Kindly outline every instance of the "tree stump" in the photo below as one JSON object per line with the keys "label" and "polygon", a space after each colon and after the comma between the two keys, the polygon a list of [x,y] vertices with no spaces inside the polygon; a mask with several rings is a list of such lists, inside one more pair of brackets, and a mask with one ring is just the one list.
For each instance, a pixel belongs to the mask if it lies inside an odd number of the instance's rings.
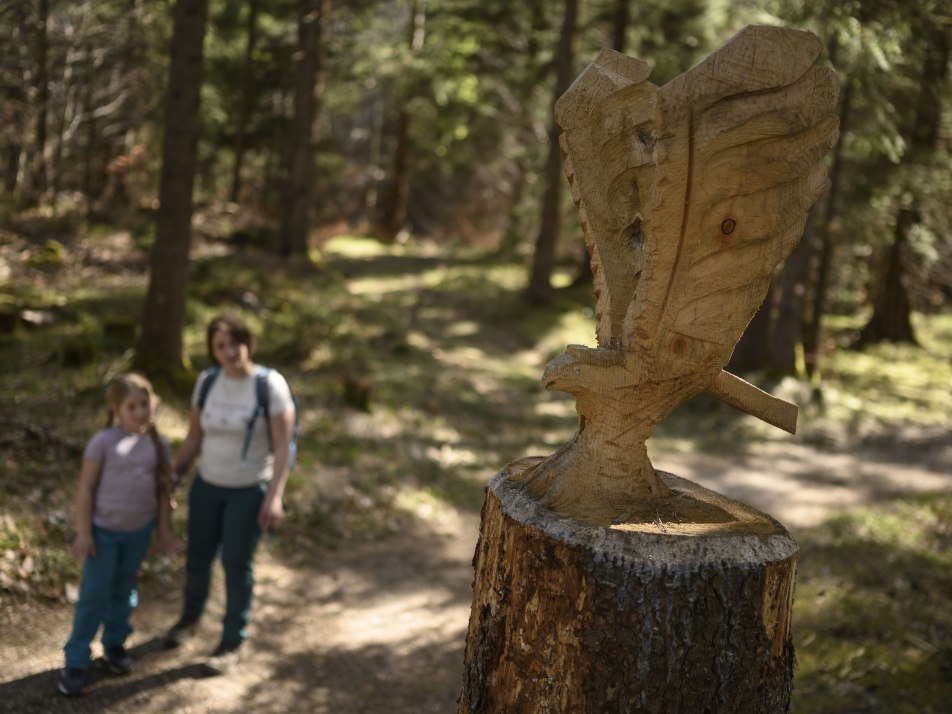
{"label": "tree stump", "polygon": [[560,516],[527,494],[512,478],[540,460],[524,459],[506,467],[489,482],[475,558],[474,598],[466,646],[464,679],[459,713],[520,712],[772,713],[788,711],[794,660],[790,623],[798,547],[783,526],[769,516],[671,474],[657,472],[672,495],[640,513],[630,513],[607,525]]}

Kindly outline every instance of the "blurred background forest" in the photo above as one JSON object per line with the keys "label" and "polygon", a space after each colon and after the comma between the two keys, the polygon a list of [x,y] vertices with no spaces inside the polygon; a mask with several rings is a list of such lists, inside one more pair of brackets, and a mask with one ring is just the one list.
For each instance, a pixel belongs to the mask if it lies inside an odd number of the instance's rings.
{"label": "blurred background forest", "polygon": [[823,319],[829,314],[864,314],[857,339],[917,341],[910,312],[936,313],[952,300],[952,240],[950,234],[949,38],[951,10],[947,0],[877,0],[776,2],[571,0],[562,3],[449,0],[359,1],[333,6],[329,0],[182,1],[174,14],[170,2],[12,0],[3,6],[0,163],[5,216],[81,214],[87,226],[126,225],[147,241],[159,236],[152,258],[151,303],[165,299],[164,330],[146,325],[147,337],[172,343],[157,356],[166,362],[176,359],[187,251],[192,181],[198,218],[226,217],[234,238],[286,255],[305,254],[334,232],[371,234],[388,243],[418,236],[447,245],[484,245],[527,261],[527,292],[536,302],[549,299],[555,266],[574,261],[573,279],[586,277],[587,265],[574,209],[564,188],[552,123],[552,101],[603,46],[648,59],[656,85],[668,82],[748,23],[781,23],[818,32],[839,75],[841,140],[831,158],[829,193],[813,210],[805,241],[777,278],[770,298],[735,357],[735,365],[813,374],[824,347]]}
{"label": "blurred background forest", "polygon": [[[795,442],[705,397],[693,400],[658,429],[655,448],[771,459],[788,443],[792,460],[817,459],[810,483],[871,496],[867,505],[848,500],[835,520],[805,519],[794,533],[805,551],[795,616],[799,662],[795,712],[944,711],[952,691],[952,613],[952,499],[947,491],[914,496],[898,489],[876,500],[856,481],[824,472],[834,455],[848,458],[858,474],[876,459],[897,472],[947,475],[952,467],[949,398],[952,370],[952,99],[949,76],[952,8],[949,0],[351,0],[5,0],[0,6],[0,351],[0,628],[11,626],[13,606],[40,602],[63,611],[68,585],[79,573],[64,549],[72,527],[71,493],[83,445],[102,420],[104,382],[120,371],[137,368],[156,378],[163,401],[158,424],[175,442],[184,436],[188,394],[197,370],[205,366],[203,325],[225,309],[241,312],[261,338],[259,360],[286,373],[304,403],[300,464],[288,489],[293,510],[275,549],[280,558],[393,533],[453,514],[478,515],[484,483],[506,460],[553,451],[576,427],[572,402],[539,387],[540,370],[570,342],[594,344],[590,273],[578,219],[561,169],[552,103],[604,46],[646,59],[659,86],[690,67],[748,23],[779,24],[815,31],[839,77],[840,140],[829,157],[829,189],[812,210],[801,245],[775,275],[768,298],[735,351],[730,368],[802,406]],[[162,589],[175,567],[159,563],[145,580]]]}

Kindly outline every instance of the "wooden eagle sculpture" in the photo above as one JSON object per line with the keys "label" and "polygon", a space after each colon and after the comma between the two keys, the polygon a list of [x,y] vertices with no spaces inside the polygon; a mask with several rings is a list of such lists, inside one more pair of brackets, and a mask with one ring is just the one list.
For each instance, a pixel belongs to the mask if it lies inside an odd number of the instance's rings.
{"label": "wooden eagle sculpture", "polygon": [[545,387],[574,395],[580,424],[574,438],[554,454],[512,472],[513,480],[552,510],[573,517],[605,523],[671,497],[671,491],[651,466],[645,444],[656,425],[684,401],[704,391],[793,433],[796,423],[796,408],[723,371],[739,338],[766,296],[771,274],[801,240],[808,210],[827,187],[824,157],[838,139],[838,120],[833,114],[838,88],[834,70],[815,64],[823,45],[812,32],[750,25],[695,67],[659,88],[648,81],[650,69],[646,62],[605,49],[556,103],[555,112],[565,169],[589,251],[595,287],[597,348],[573,345],[547,365],[542,379]]}

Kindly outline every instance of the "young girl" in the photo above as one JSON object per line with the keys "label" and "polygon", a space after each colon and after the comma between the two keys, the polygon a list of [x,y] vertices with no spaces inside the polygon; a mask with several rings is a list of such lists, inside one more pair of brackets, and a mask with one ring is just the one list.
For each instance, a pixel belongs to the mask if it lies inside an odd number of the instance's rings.
{"label": "young girl", "polygon": [[158,547],[163,552],[174,554],[180,547],[170,531],[171,492],[170,448],[167,441],[159,436],[152,421],[155,399],[150,382],[141,376],[130,374],[115,379],[108,387],[106,394],[109,410],[106,426],[92,437],[85,450],[76,497],[76,536],[70,550],[79,561],[85,558],[82,582],[71,635],[64,648],[66,664],[60,675],[58,687],[63,694],[72,695],[83,692],[91,654],[90,645],[102,623],[104,659],[113,673],[124,674],[131,670],[132,660],[123,645],[132,630],[128,620],[137,601],[136,574],[149,548],[152,531],[158,519]]}

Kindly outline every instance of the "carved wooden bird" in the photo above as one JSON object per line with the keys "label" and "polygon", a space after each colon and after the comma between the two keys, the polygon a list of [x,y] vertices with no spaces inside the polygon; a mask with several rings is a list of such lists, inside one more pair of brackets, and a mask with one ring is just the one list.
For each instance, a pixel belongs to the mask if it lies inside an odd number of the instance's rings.
{"label": "carved wooden bird", "polygon": [[571,443],[513,478],[549,507],[568,516],[604,521],[670,494],[647,458],[645,442],[659,422],[684,400],[705,391],[787,430],[795,431],[797,409],[722,371],[742,333],[764,299],[772,271],[795,248],[803,232],[807,211],[827,186],[824,157],[838,139],[838,120],[833,114],[838,88],[834,70],[815,64],[823,45],[811,32],[751,25],[698,65],[660,88],[647,81],[651,70],[646,62],[604,49],[558,101],[555,110],[565,168],[590,255],[595,287],[597,348],[573,345],[546,366],[544,386],[575,396],[580,428]]}

